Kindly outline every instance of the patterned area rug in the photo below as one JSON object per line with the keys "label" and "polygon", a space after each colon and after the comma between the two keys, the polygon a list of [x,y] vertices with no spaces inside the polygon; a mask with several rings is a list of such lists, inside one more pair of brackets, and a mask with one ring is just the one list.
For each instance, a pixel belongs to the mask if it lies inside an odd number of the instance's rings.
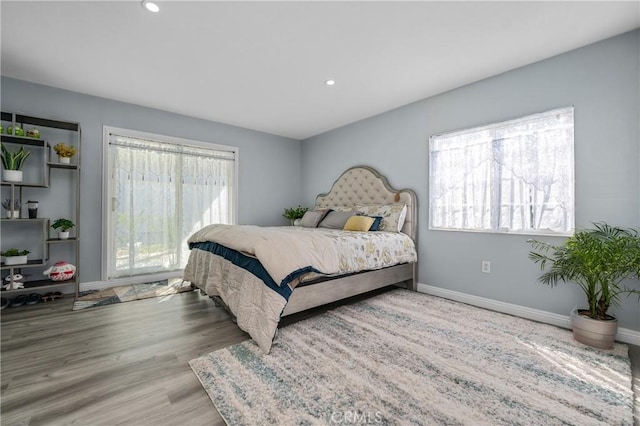
{"label": "patterned area rug", "polygon": [[131,301],[150,298],[171,296],[178,293],[192,290],[189,282],[185,282],[179,278],[174,279],[140,284],[127,285],[101,290],[92,290],[80,293],[73,306],[73,310],[78,310],[87,308]]}
{"label": "patterned area rug", "polygon": [[190,365],[223,418],[230,425],[265,424],[483,424],[590,425],[601,424],[632,425],[633,400],[628,346],[620,344],[607,351],[591,348],[574,341],[570,331],[406,290],[395,290],[282,328],[269,355],[263,355],[251,340],[190,361]]}

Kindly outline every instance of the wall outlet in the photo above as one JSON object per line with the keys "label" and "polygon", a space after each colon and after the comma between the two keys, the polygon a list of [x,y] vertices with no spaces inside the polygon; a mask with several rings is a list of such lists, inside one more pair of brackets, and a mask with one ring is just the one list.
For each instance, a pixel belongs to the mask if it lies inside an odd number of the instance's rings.
{"label": "wall outlet", "polygon": [[489,274],[491,271],[491,262],[489,261],[483,260],[481,264],[481,272]]}

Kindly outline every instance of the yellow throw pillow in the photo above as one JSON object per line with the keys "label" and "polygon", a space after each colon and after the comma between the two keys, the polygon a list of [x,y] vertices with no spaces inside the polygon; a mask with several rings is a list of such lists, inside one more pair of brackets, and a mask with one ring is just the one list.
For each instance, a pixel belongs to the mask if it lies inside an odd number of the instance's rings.
{"label": "yellow throw pillow", "polygon": [[344,226],[343,230],[350,231],[368,231],[373,223],[374,223],[375,219],[370,217],[364,216],[351,216],[347,221]]}

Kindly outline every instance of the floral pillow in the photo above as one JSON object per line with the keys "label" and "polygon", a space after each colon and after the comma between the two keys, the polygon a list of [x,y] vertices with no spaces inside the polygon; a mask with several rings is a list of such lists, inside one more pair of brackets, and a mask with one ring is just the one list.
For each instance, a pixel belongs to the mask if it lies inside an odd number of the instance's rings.
{"label": "floral pillow", "polygon": [[402,203],[393,203],[391,204],[355,204],[354,209],[357,213],[369,216],[381,216],[382,220],[378,229],[379,231],[400,232],[404,224],[406,218],[407,208],[406,204]]}

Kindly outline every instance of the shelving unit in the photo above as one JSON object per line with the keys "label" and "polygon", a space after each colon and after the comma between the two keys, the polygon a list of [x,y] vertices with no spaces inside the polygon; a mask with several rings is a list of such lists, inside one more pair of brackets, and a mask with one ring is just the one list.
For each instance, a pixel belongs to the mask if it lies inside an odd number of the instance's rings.
{"label": "shelving unit", "polygon": [[[2,290],[2,297],[11,298],[24,293],[44,293],[71,289],[77,297],[79,287],[80,211],[80,185],[81,129],[78,123],[46,119],[1,111],[1,119],[4,127],[20,124],[26,131],[26,126],[37,127],[41,134],[41,138],[1,134],[1,142],[12,148],[23,146],[30,148],[31,154],[23,168],[23,182],[18,183],[1,181],[2,199],[19,200],[22,204],[19,218],[0,218],[2,238],[2,252],[14,246],[31,251],[26,264],[6,266],[4,260],[0,265],[3,285],[7,283],[6,278],[18,274],[26,276],[23,289]],[[76,266],[76,273],[72,279],[58,282],[40,278],[45,277],[42,272],[60,260],[64,260]],[[60,239],[51,235],[50,218],[62,217],[69,218],[75,223],[74,236],[68,239]],[[74,146],[77,150],[71,165],[55,162],[52,155],[52,147],[58,140]],[[37,218],[28,218],[26,211],[27,196],[39,199],[39,210]],[[50,217],[40,217],[41,212]]]}

